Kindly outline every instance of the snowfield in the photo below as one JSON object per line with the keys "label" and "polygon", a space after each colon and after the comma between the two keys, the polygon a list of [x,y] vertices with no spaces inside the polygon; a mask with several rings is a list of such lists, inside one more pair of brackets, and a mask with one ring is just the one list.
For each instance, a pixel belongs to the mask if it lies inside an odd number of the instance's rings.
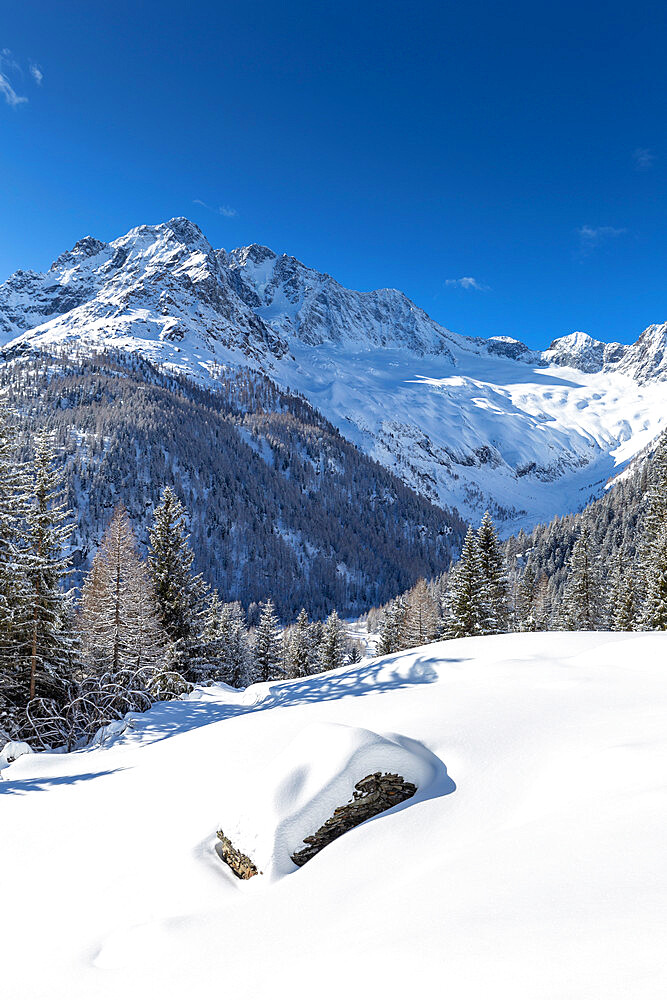
{"label": "snowfield", "polygon": [[[201,998],[423,996],[647,1000],[667,995],[664,937],[667,891],[664,833],[667,817],[666,634],[552,633],[511,635],[440,643],[307,679],[260,685],[238,692],[221,685],[197,690],[189,700],[160,704],[100,745],[73,754],[25,754],[0,771],[2,995],[9,998]],[[384,764],[420,786],[415,797],[343,836],[299,870],[288,859],[304,834],[350,797],[353,783]],[[220,825],[249,854],[255,849],[264,874],[240,883],[218,858],[216,832]]]}
{"label": "snowfield", "polygon": [[556,339],[546,351],[534,351],[510,337],[471,338],[448,331],[395,288],[361,292],[344,288],[332,277],[258,244],[230,251],[214,250],[196,224],[182,217],[154,226],[140,226],[108,244],[87,236],[55,261],[47,273],[19,270],[0,286],[0,364],[12,363],[36,350],[77,355],[112,350],[139,354],[163,369],[181,374],[214,391],[223,374],[247,367],[304,396],[349,440],[437,505],[455,507],[464,518],[477,521],[488,507],[506,535],[582,508],[665,428],[667,405],[667,322],[648,327],[633,344],[603,343],[580,331]]}

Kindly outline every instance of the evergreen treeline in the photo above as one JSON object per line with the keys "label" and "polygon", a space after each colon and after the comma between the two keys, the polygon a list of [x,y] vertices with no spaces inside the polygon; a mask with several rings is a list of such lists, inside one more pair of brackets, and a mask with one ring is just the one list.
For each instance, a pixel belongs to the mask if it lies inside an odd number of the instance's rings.
{"label": "evergreen treeline", "polygon": [[148,551],[148,530],[164,484],[171,487],[188,510],[195,569],[229,601],[241,601],[253,625],[258,623],[259,604],[271,594],[282,621],[293,621],[303,606],[315,617],[324,618],[334,609],[346,617],[359,614],[411,586],[420,576],[431,577],[447,565],[460,546],[466,526],[456,513],[439,510],[349,443],[301,397],[278,389],[269,379],[251,372],[220,373],[215,393],[159,371],[143,359],[122,353],[91,357],[21,356],[0,366],[0,383],[8,401],[20,415],[19,452],[26,460],[32,434],[41,429],[50,430],[65,463],[66,504],[78,513],[71,540],[72,582],[79,587],[118,501],[124,501],[143,553]]}
{"label": "evergreen treeline", "polygon": [[148,557],[143,556],[130,515],[121,500],[116,504],[78,596],[67,586],[71,571],[71,539],[75,528],[74,513],[65,505],[63,464],[56,452],[52,433],[44,432],[33,441],[27,460],[20,457],[16,422],[6,410],[0,408],[0,744],[10,740],[25,740],[37,747],[74,746],[91,738],[100,728],[132,711],[143,711],[155,701],[187,694],[193,682],[221,681],[240,688],[257,681],[303,676],[341,666],[354,654],[335,610],[324,624],[311,623],[303,609],[294,626],[280,631],[272,600],[261,603],[257,628],[250,629],[239,602],[225,603],[195,570],[186,510],[170,486],[164,487],[150,527]]}
{"label": "evergreen treeline", "polygon": [[368,615],[369,629],[380,631],[379,653],[389,653],[440,639],[510,631],[567,630],[667,630],[667,434],[637,467],[581,513],[560,517],[500,544],[488,512],[478,531],[468,530],[458,562],[446,573],[427,582],[422,579],[412,589]]}

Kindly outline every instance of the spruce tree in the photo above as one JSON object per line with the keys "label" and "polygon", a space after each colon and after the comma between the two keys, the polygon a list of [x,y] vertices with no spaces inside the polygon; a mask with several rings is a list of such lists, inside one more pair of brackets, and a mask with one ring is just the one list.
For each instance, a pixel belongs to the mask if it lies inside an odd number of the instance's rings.
{"label": "spruce tree", "polygon": [[481,603],[480,630],[482,634],[494,634],[508,631],[509,621],[509,589],[505,559],[490,514],[486,510],[477,533],[479,562],[483,591],[483,599]]}
{"label": "spruce tree", "polygon": [[652,563],[648,570],[646,578],[646,595],[641,620],[642,628],[646,630],[667,630],[667,523],[665,523],[657,536],[654,546]]}
{"label": "spruce tree", "polygon": [[4,593],[3,615],[10,614],[3,622],[2,681],[3,696],[0,700],[0,709],[5,717],[2,725],[9,721],[16,734],[44,745],[52,745],[53,719],[59,715],[68,697],[68,687],[75,668],[76,646],[72,633],[72,596],[63,589],[69,570],[68,548],[72,527],[62,494],[63,474],[56,457],[51,434],[43,433],[36,440],[34,459],[26,480],[23,469],[13,472],[1,489],[4,504],[12,493],[18,502],[12,526],[7,508],[3,511],[4,529],[9,528],[9,537],[4,537],[3,555],[4,569],[14,576],[14,582]]}
{"label": "spruce tree", "polygon": [[344,665],[346,636],[345,631],[336,611],[333,611],[326,620],[319,649],[319,671],[328,671],[336,669]]}
{"label": "spruce tree", "polygon": [[72,596],[64,591],[64,582],[69,572],[70,559],[67,551],[72,530],[71,515],[63,500],[63,472],[57,462],[51,434],[41,434],[36,443],[30,500],[26,512],[26,589],[22,625],[26,626],[23,647],[23,662],[29,665],[28,700],[40,697],[61,703],[66,696],[66,688],[72,672],[75,648],[71,631],[72,617]]}
{"label": "spruce tree", "polygon": [[449,600],[444,633],[446,638],[456,638],[481,634],[481,627],[486,615],[486,593],[482,573],[478,543],[476,534],[470,525],[464,541],[460,559],[453,569],[450,578]]}
{"label": "spruce tree", "polygon": [[636,628],[637,610],[634,577],[634,568],[631,563],[627,550],[625,546],[618,554],[612,576],[612,587],[609,605],[608,622],[610,629],[617,631],[631,631]]}
{"label": "spruce tree", "polygon": [[598,568],[589,534],[585,529],[575,543],[569,563],[569,573],[565,589],[562,616],[562,625],[566,628],[574,630],[595,630],[599,625],[602,610],[601,605],[601,589]]}
{"label": "spruce tree", "polygon": [[17,737],[24,721],[23,710],[29,695],[29,687],[26,683],[20,653],[25,640],[25,632],[29,618],[29,585],[26,574],[27,567],[25,519],[29,501],[30,487],[26,463],[19,461],[17,433],[15,416],[0,401],[0,741]]}
{"label": "spruce tree", "polygon": [[520,580],[517,593],[516,622],[519,631],[533,632],[537,630],[536,610],[535,606],[537,590],[537,581],[533,570],[529,565],[524,571]]}
{"label": "spruce tree", "polygon": [[254,680],[259,681],[268,681],[276,679],[281,675],[278,622],[272,600],[268,598],[266,602],[260,603],[261,613],[254,639]]}
{"label": "spruce tree", "polygon": [[405,607],[402,599],[396,598],[386,609],[382,619],[377,650],[378,655],[384,656],[393,654],[401,649],[401,636],[403,632],[405,613]]}
{"label": "spruce tree", "polygon": [[150,536],[149,566],[162,627],[170,638],[173,667],[189,680],[201,679],[206,670],[207,661],[204,637],[209,596],[207,586],[200,575],[192,572],[194,556],[189,543],[185,508],[168,485],[163,491],[160,505],[156,508]]}
{"label": "spruce tree", "polygon": [[312,644],[312,634],[307,612],[302,608],[290,637],[287,656],[287,676],[291,678],[305,677],[313,672],[314,660],[314,652]]}
{"label": "spruce tree", "polygon": [[209,658],[215,669],[214,678],[237,688],[246,687],[251,681],[252,654],[249,645],[248,632],[240,603],[221,604],[217,592],[214,592],[207,611],[207,621],[204,637],[209,653]]}

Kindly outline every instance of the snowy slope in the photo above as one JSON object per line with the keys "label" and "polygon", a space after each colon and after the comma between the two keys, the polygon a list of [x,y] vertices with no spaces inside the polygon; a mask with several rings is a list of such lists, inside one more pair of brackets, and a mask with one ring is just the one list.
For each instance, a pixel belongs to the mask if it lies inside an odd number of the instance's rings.
{"label": "snowy slope", "polygon": [[[452,996],[464,1000],[492,997],[526,1000],[662,999],[665,988],[664,916],[667,897],[664,843],[667,688],[664,683],[665,634],[547,634],[453,640],[301,681],[256,686],[239,693],[220,686],[198,691],[192,700],[156,706],[108,745],[74,753],[25,755],[1,772],[2,995],[26,1000],[137,997],[229,997]],[[384,758],[409,773],[420,786],[415,798],[347,834],[298,871],[285,858],[303,832],[303,809],[312,821]],[[239,883],[217,857],[215,831],[220,826],[258,835],[267,874]]]}
{"label": "snowy slope", "polygon": [[0,330],[9,358],[36,348],[71,352],[117,348],[137,352],[214,387],[222,366],[248,365],[305,395],[345,436],[434,501],[476,518],[487,505],[509,530],[579,508],[664,427],[667,410],[667,324],[649,327],[633,345],[603,344],[580,332],[557,339],[545,352],[533,352],[512,338],[464,338],[437,324],[403,294],[390,288],[364,293],[348,290],[331,277],[258,245],[231,251],[214,251],[196,225],[182,218],[165,224],[140,227],[108,245],[88,237],[58,259],[45,275],[19,271],[0,287]]}

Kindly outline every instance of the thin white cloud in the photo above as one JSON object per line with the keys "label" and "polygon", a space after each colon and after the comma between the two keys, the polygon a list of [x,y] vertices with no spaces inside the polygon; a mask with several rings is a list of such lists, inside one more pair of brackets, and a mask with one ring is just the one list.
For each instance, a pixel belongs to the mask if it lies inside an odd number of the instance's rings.
{"label": "thin white cloud", "polygon": [[5,74],[0,71],[0,93],[4,98],[6,103],[11,107],[16,107],[29,101],[27,97],[18,95],[12,86],[9,80]]}
{"label": "thin white cloud", "polygon": [[[11,50],[4,47],[0,52],[0,95],[10,107],[17,107],[28,102],[28,98],[17,92],[13,78],[18,77],[19,81],[23,82],[26,75],[22,66],[15,58]],[[43,74],[39,66],[33,62],[29,62],[29,71],[36,84],[41,85],[43,78]]]}
{"label": "thin white cloud", "polygon": [[227,218],[237,217],[238,213],[235,208],[228,206],[224,206],[214,207],[199,199],[194,199],[193,203],[215,213]]}
{"label": "thin white cloud", "polygon": [[651,169],[655,162],[657,156],[648,148],[638,148],[633,151],[632,156],[636,170],[641,171],[646,171]]}
{"label": "thin white cloud", "polygon": [[604,244],[621,236],[627,233],[627,229],[610,226],[600,226],[596,227],[585,225],[578,228],[576,231],[579,238],[579,250],[582,255],[587,255],[600,247]]}
{"label": "thin white cloud", "polygon": [[455,279],[446,279],[445,284],[448,287],[458,287],[467,290],[471,290],[484,291],[488,290],[488,286],[481,283],[474,278],[468,276]]}

